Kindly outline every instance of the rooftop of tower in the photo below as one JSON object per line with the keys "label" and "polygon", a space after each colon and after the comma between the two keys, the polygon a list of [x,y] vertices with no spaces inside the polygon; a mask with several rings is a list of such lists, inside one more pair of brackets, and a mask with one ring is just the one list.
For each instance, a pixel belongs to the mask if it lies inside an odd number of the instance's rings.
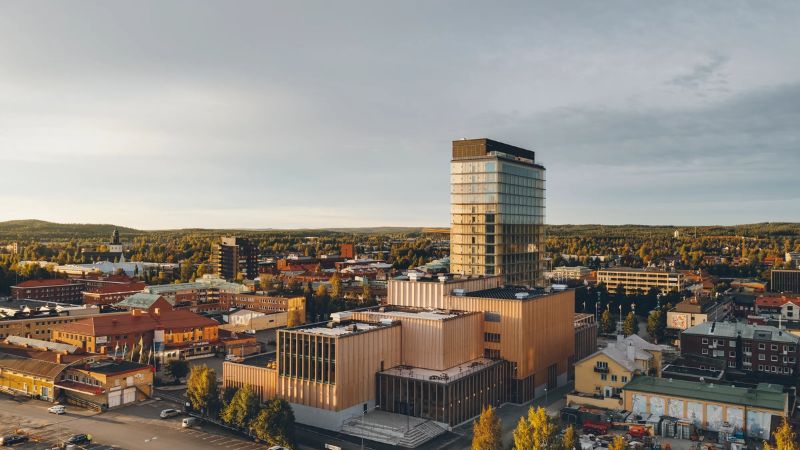
{"label": "rooftop of tower", "polygon": [[464,139],[453,141],[453,151],[452,155],[453,159],[475,158],[488,155],[492,152],[497,152],[502,153],[516,157],[528,159],[533,163],[535,160],[535,152],[530,150],[525,149],[486,138],[478,139]]}

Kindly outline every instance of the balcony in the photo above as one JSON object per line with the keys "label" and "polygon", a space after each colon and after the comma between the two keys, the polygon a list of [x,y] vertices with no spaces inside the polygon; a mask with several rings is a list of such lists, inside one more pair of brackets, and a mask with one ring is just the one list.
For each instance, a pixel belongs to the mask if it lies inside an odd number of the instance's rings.
{"label": "balcony", "polygon": [[597,373],[608,374],[609,372],[609,371],[608,367],[600,367],[596,366],[592,369]]}

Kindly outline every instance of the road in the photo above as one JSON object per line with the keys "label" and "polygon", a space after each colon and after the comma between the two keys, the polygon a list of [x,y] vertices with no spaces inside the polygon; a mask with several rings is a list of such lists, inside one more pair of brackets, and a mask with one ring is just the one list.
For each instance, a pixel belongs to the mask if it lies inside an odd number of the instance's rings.
{"label": "road", "polygon": [[[12,399],[3,395],[0,399],[0,430],[4,436],[20,428],[33,439],[30,443],[13,446],[22,450],[41,450],[53,448],[72,434],[85,433],[93,436],[93,444],[87,447],[93,450],[128,449],[133,450],[244,450],[266,449],[265,445],[234,434],[213,425],[203,425],[190,429],[181,429],[181,417],[159,419],[160,410],[177,407],[173,402],[150,400],[110,411],[99,413],[67,406],[67,414],[58,416],[47,412],[50,403],[27,399]],[[301,443],[295,448],[302,450],[322,449],[325,443],[333,443],[347,450],[356,449],[360,446],[309,430],[302,429],[296,432]]]}

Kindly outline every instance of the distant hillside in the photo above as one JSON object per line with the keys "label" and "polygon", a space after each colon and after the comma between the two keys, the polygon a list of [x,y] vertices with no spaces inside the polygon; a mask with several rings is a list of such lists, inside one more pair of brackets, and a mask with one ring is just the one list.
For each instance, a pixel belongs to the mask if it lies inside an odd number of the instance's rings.
{"label": "distant hillside", "polygon": [[0,240],[29,239],[45,240],[50,239],[106,237],[110,237],[116,227],[122,235],[143,234],[143,232],[130,228],[116,226],[112,224],[61,224],[31,219],[29,220],[16,220],[0,222]]}
{"label": "distant hillside", "polygon": [[29,240],[82,239],[109,238],[116,227],[123,237],[141,236],[151,234],[180,235],[186,234],[205,235],[233,234],[244,236],[256,237],[266,234],[314,235],[341,234],[372,234],[376,235],[421,233],[422,227],[374,227],[352,228],[309,229],[209,229],[200,228],[159,230],[142,230],[110,224],[62,224],[32,219],[0,222],[0,241]]}
{"label": "distant hillside", "polygon": [[[425,233],[446,234],[449,228],[437,227],[428,228],[416,227],[381,227],[309,229],[206,229],[199,228],[164,230],[141,230],[109,224],[61,224],[38,220],[13,220],[0,223],[0,242],[19,240],[34,240],[39,241],[73,239],[107,239],[116,227],[125,240],[129,240],[135,236],[143,236],[155,234],[171,236],[193,235],[202,236],[211,236],[229,234],[258,238],[267,235],[312,236],[322,236],[342,234],[385,235],[409,235]],[[574,225],[547,225],[547,234],[551,237],[570,237],[643,238],[671,235],[677,229],[684,236],[733,236],[763,237],[780,236],[800,236],[800,223],[759,223],[727,226],[634,225],[606,225],[596,224]]]}

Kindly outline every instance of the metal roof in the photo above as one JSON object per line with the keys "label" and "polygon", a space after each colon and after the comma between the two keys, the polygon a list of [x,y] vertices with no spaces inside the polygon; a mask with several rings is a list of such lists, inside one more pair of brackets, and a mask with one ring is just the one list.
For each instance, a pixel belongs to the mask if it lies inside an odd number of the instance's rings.
{"label": "metal roof", "polygon": [[15,336],[8,336],[5,341],[6,343],[19,346],[22,346],[58,352],[64,352],[70,354],[74,354],[79,348],[79,347],[71,345],[60,343],[41,340]]}
{"label": "metal roof", "polygon": [[162,296],[156,294],[140,292],[135,294],[134,294],[117,303],[116,306],[128,308],[144,309],[148,309]]}
{"label": "metal roof", "polygon": [[784,412],[787,404],[788,394],[782,392],[782,388],[766,384],[759,384],[757,388],[751,389],[710,383],[660,378],[645,376],[637,376],[622,388],[627,391],[634,391],[715,402],[767,409]]}

